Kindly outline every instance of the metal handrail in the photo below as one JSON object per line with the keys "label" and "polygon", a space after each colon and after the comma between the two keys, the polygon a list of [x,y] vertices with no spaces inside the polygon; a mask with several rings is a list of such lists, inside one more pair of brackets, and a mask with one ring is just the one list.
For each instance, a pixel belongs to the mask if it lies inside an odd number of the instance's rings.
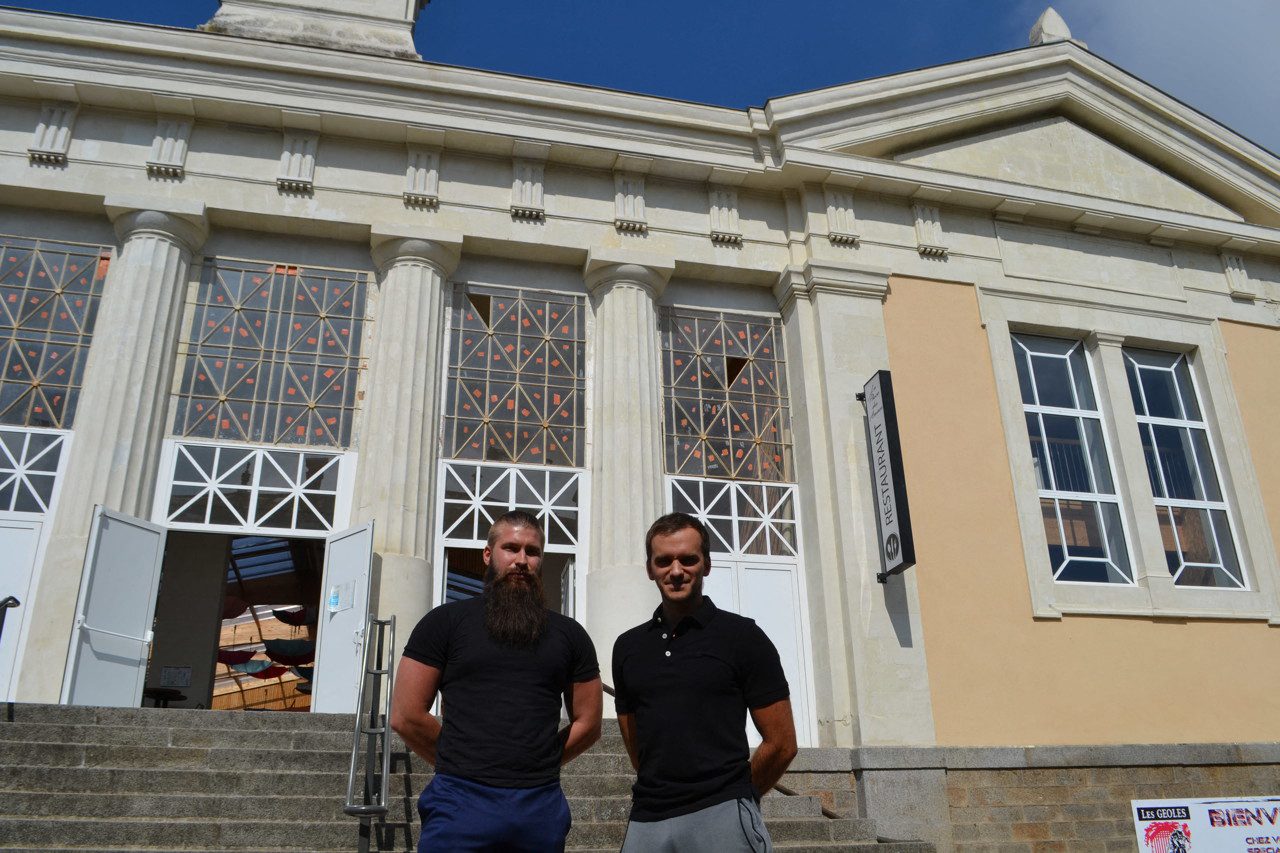
{"label": "metal handrail", "polygon": [[0,601],[0,637],[2,637],[6,613],[8,609],[19,607],[22,603],[15,597],[11,595]]}
{"label": "metal handrail", "polygon": [[[392,652],[395,646],[395,616],[384,620],[370,617],[366,624],[362,654],[366,669],[359,688],[344,813],[361,818],[360,853],[368,853],[372,820],[387,813],[391,749],[389,724],[390,706],[394,688],[394,672]],[[355,784],[362,737],[365,738],[365,763],[363,775],[363,802],[356,802]],[[367,723],[363,713],[369,696]],[[386,680],[385,694],[382,689],[384,676]],[[381,748],[381,762],[377,757]],[[380,774],[374,772],[380,765]]]}

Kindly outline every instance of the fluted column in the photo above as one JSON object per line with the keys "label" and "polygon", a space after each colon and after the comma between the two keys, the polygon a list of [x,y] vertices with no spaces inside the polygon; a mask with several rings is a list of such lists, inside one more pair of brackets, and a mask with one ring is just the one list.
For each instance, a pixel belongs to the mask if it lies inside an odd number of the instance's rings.
{"label": "fluted column", "polygon": [[166,404],[173,377],[176,344],[191,260],[207,236],[203,205],[186,205],[166,199],[108,199],[106,208],[115,225],[121,247],[108,271],[83,378],[83,388],[75,416],[74,434],[49,544],[34,602],[34,612],[19,681],[19,698],[23,701],[58,701],[93,509],[96,504],[142,518],[149,516],[165,422]]}
{"label": "fluted column", "polygon": [[659,601],[658,595],[644,568],[644,535],[651,522],[665,510],[663,490],[661,358],[655,304],[672,272],[672,263],[645,253],[592,252],[585,269],[586,285],[591,292],[595,312],[592,415],[592,464],[590,553],[587,594],[587,626],[603,662],[607,661],[616,636],[647,618]]}
{"label": "fluted column", "polygon": [[459,260],[461,236],[447,232],[422,232],[418,237],[388,229],[375,229],[372,237],[373,257],[379,273],[379,295],[361,430],[355,504],[358,521],[374,520],[374,551],[380,558],[377,580],[377,614],[382,618],[396,614],[399,635],[403,638],[432,603],[433,486],[437,460],[443,324],[444,286]]}

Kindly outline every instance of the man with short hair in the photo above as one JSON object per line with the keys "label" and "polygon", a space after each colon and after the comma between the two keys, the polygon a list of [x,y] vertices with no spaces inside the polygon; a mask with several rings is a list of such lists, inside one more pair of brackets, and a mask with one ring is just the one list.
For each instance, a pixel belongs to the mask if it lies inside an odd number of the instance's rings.
{"label": "man with short hair", "polygon": [[[559,781],[560,767],[589,748],[601,736],[602,686],[595,650],[585,630],[576,621],[544,607],[541,566],[544,537],[535,517],[517,510],[495,520],[482,555],[486,565],[483,595],[472,599],[444,604],[430,611],[412,631],[398,669],[390,725],[413,751],[435,766],[437,772],[417,803],[422,822],[418,853],[460,853],[490,851],[541,853],[563,850],[572,819]],[[443,695],[443,724],[429,712],[438,692]],[[562,698],[569,712],[570,724],[558,732]]]}
{"label": "man with short hair", "polygon": [[[646,535],[646,565],[649,578],[657,584],[662,601],[650,620],[622,634],[614,645],[612,666],[620,730],[637,777],[623,853],[763,853],[773,848],[759,809],[759,798],[775,785],[797,752],[787,681],[776,648],[754,621],[716,607],[701,589],[711,567],[708,533],[696,517],[674,512],[655,521]],[[763,740],[753,755],[749,752],[745,728],[748,711]]]}

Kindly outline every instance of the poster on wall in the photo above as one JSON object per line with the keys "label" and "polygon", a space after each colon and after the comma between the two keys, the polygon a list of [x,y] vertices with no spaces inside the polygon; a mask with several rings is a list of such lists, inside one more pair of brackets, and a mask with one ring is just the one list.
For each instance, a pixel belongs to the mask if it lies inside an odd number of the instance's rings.
{"label": "poster on wall", "polygon": [[1144,853],[1280,853],[1280,795],[1248,798],[1132,800],[1138,849]]}

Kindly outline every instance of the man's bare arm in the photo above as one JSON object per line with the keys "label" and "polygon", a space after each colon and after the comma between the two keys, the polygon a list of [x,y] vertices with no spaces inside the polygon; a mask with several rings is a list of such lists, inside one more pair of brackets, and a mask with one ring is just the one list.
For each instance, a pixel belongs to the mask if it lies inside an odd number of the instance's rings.
{"label": "man's bare arm", "polygon": [[751,759],[751,773],[752,783],[757,795],[763,796],[777,783],[798,752],[793,717],[789,699],[784,699],[772,704],[751,710],[751,717],[762,737],[762,742],[756,749]]}
{"label": "man's bare arm", "polygon": [[436,762],[436,747],[441,729],[440,721],[429,712],[438,691],[441,678],[441,670],[403,656],[396,673],[395,691],[392,698],[391,717],[391,727],[413,751],[434,766]]}
{"label": "man's bare arm", "polygon": [[638,771],[639,766],[638,757],[638,746],[635,714],[631,713],[619,713],[617,718],[621,735],[629,758],[634,770]]}
{"label": "man's bare arm", "polygon": [[584,752],[600,739],[601,733],[602,709],[602,679],[598,676],[592,680],[573,684],[570,692],[566,694],[566,702],[570,720],[569,726],[561,732],[563,745],[561,761],[562,766]]}

